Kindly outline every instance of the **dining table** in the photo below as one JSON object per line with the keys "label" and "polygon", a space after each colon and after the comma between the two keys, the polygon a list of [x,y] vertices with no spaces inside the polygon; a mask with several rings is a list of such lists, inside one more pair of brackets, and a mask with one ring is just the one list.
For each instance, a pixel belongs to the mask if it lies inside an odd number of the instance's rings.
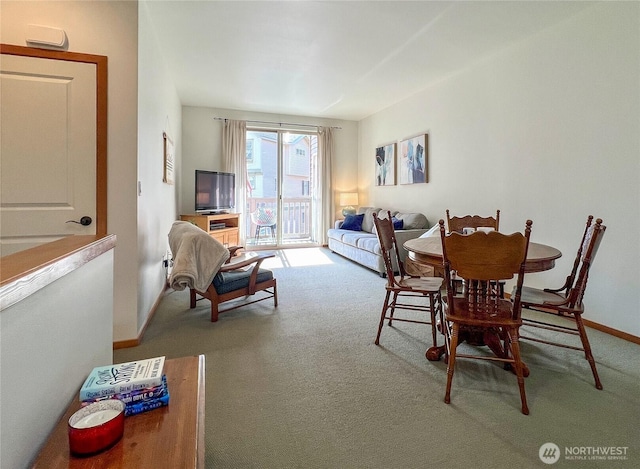
{"label": "dining table", "polygon": [[[433,268],[434,276],[444,277],[442,247],[442,241],[439,235],[407,240],[403,245],[407,252],[407,259],[417,265]],[[525,262],[525,273],[543,272],[552,269],[555,265],[555,261],[562,256],[561,251],[551,246],[530,241]],[[431,361],[438,361],[445,352],[445,346],[431,346],[425,354],[427,359]],[[497,355],[504,354],[498,341],[492,341],[485,343],[481,340],[476,340],[468,338],[470,342],[474,342],[479,345],[488,345]],[[525,365],[525,376],[529,374]]]}
{"label": "dining table", "polygon": [[[420,265],[425,265],[433,267],[437,276],[443,276],[442,240],[439,235],[422,238],[415,238],[406,241],[403,246],[407,251],[407,257],[412,261]],[[551,246],[530,241],[525,262],[525,273],[541,272],[552,269],[555,265],[555,261],[562,256],[562,252]]]}

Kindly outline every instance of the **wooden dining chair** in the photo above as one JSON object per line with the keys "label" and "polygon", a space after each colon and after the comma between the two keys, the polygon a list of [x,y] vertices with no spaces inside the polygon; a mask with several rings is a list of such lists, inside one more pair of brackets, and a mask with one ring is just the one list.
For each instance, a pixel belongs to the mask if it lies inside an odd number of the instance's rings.
{"label": "wooden dining chair", "polygon": [[[441,287],[444,279],[437,277],[417,277],[407,275],[401,259],[393,225],[391,213],[387,212],[386,218],[379,218],[374,212],[373,216],[387,275],[386,294],[381,313],[375,344],[379,345],[380,337],[384,322],[388,319],[388,325],[392,327],[393,321],[407,322],[421,324],[431,324],[433,346],[437,348],[437,315],[441,315]],[[395,316],[396,309],[416,311],[424,311],[429,313],[430,320],[403,318]],[[392,257],[396,259],[399,272],[394,272]],[[417,297],[421,300],[409,303],[408,297]]]}
{"label": "wooden dining chair", "polygon": [[[466,228],[470,228],[476,231],[481,228],[490,228],[499,232],[500,210],[496,210],[496,217],[482,217],[478,215],[467,215],[459,217],[450,215],[449,209],[446,209],[447,222],[448,232],[457,232],[463,234]],[[505,281],[499,282],[501,296],[504,296]],[[461,279],[457,279],[456,284],[459,290],[462,286]]]}
{"label": "wooden dining chair", "polygon": [[[439,220],[443,255],[443,262],[447,295],[443,303],[447,369],[447,382],[444,402],[450,403],[451,386],[457,359],[464,358],[499,361],[514,367],[520,393],[522,414],[529,414],[524,383],[525,367],[521,359],[519,343],[519,329],[522,323],[520,300],[532,222],[527,220],[524,233],[503,234],[497,231],[486,232],[478,231],[465,236],[455,231],[448,234],[445,230],[444,220]],[[461,338],[472,334],[481,337],[484,344],[488,345],[495,355],[477,354],[461,354],[456,351]],[[511,279],[517,274],[517,279],[513,297],[505,300],[500,294],[499,281]],[[458,292],[452,273],[453,269],[466,282],[462,293]]]}
{"label": "wooden dining chair", "polygon": [[477,231],[480,228],[491,228],[499,232],[500,210],[496,210],[496,217],[483,217],[476,215],[468,215],[459,217],[455,216],[450,216],[450,212],[448,208],[446,211],[447,221],[447,225],[449,232],[454,232],[463,233],[465,228],[472,228]]}
{"label": "wooden dining chair", "polygon": [[598,218],[592,225],[593,215],[587,218],[586,225],[578,251],[572,269],[563,286],[556,289],[540,289],[523,286],[521,301],[523,308],[553,315],[556,320],[547,320],[527,314],[523,316],[524,325],[540,328],[580,337],[581,347],[562,342],[547,340],[526,335],[521,336],[521,339],[582,351],[591,368],[597,389],[603,389],[582,318],[584,310],[583,299],[585,292],[590,269],[592,265],[606,228],[602,223],[602,219]]}

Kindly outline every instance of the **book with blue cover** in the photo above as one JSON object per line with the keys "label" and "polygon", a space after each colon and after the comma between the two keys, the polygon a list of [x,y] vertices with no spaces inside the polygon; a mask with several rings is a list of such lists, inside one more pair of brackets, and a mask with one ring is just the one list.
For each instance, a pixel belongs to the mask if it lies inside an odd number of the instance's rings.
{"label": "book with blue cover", "polygon": [[166,375],[163,375],[162,380],[162,384],[160,385],[133,391],[130,392],[99,397],[82,401],[82,406],[95,402],[107,399],[119,399],[127,405],[144,400],[160,397],[167,389],[166,379]]}
{"label": "book with blue cover", "polygon": [[166,377],[165,379],[165,383],[162,387],[162,392],[151,397],[148,397],[142,400],[131,402],[125,405],[125,417],[135,415],[161,407],[169,405],[169,392],[166,386]]}
{"label": "book with blue cover", "polygon": [[163,372],[165,356],[152,358],[94,368],[85,381],[81,388],[79,397],[81,401],[95,400],[101,398],[147,389],[162,385]]}
{"label": "book with blue cover", "polygon": [[96,398],[92,400],[82,401],[81,405],[85,406],[95,402],[102,401],[108,399],[117,399],[125,402],[125,416],[129,416],[134,415],[161,407],[169,405],[169,393],[167,383],[166,375],[162,376],[162,385],[121,394]]}

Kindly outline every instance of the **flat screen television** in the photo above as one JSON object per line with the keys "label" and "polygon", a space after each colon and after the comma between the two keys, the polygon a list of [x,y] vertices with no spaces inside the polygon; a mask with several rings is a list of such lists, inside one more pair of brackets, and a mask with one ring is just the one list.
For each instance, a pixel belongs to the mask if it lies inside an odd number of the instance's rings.
{"label": "flat screen television", "polygon": [[228,211],[235,208],[235,174],[231,173],[200,170],[195,170],[195,209],[197,213],[211,213]]}

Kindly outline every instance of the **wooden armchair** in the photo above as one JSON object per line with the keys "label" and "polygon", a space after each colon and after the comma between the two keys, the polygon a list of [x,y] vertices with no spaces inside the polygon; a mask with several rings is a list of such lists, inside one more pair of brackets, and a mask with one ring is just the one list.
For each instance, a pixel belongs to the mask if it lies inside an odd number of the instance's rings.
{"label": "wooden armchair", "polygon": [[[229,248],[230,256],[220,269],[209,286],[205,291],[200,291],[190,287],[190,308],[195,308],[196,302],[206,298],[211,302],[211,322],[217,322],[219,314],[244,306],[272,298],[274,299],[274,307],[278,307],[277,292],[277,283],[271,270],[259,268],[264,260],[276,256],[272,253],[264,252],[242,254],[236,257],[237,251],[243,247],[236,246]],[[259,297],[249,301],[244,301],[222,310],[219,309],[221,303],[240,298],[253,296],[259,292]],[[202,298],[197,298],[198,294]]]}
{"label": "wooden armchair", "polygon": [[[220,313],[270,298],[274,298],[274,306],[277,306],[277,291],[276,280],[271,271],[260,267],[264,260],[275,255],[267,252],[236,255],[240,247],[226,248],[208,233],[197,226],[185,221],[175,221],[168,235],[170,248],[173,254],[174,262],[169,282],[172,289],[179,290],[190,289],[190,307],[195,308],[198,295],[211,301],[211,322],[217,321]],[[252,301],[241,302],[222,311],[218,308],[220,304],[238,298],[252,296],[259,293],[258,297]]]}

